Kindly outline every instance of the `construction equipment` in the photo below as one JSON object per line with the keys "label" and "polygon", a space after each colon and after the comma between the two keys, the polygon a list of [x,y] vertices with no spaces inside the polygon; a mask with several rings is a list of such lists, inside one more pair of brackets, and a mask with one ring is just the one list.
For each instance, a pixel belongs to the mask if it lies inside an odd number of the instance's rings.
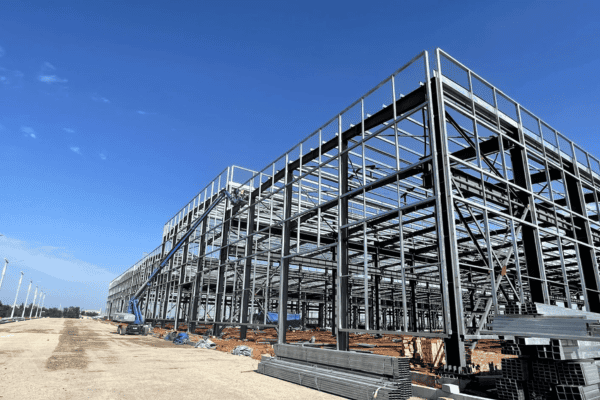
{"label": "construction equipment", "polygon": [[119,322],[117,333],[121,335],[130,334],[147,334],[147,330],[144,325],[145,319],[140,308],[140,301],[144,293],[151,285],[152,281],[168,263],[190,236],[208,216],[212,210],[218,206],[223,199],[228,198],[233,206],[239,205],[243,200],[244,192],[234,191],[233,195],[228,192],[225,188],[217,196],[215,200],[210,203],[202,215],[196,219],[187,231],[177,242],[161,262],[157,268],[152,272],[144,283],[129,300],[127,313],[116,313],[113,318],[114,322]]}

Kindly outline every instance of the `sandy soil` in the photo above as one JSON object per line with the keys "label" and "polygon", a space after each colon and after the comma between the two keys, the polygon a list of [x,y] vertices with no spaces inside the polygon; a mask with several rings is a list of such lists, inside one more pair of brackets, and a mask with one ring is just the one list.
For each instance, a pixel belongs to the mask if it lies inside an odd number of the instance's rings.
{"label": "sandy soil", "polygon": [[135,398],[164,399],[191,399],[199,396],[229,399],[333,399],[337,397],[254,373],[258,362],[253,359],[211,350],[195,349],[189,346],[178,346],[150,336],[121,336],[114,333],[114,326],[91,320],[42,319],[36,320],[0,325],[0,399],[130,399]]}
{"label": "sandy soil", "polygon": [[117,335],[116,328],[112,325],[89,320],[55,319],[40,319],[29,321],[0,325],[0,399],[130,399],[135,398],[164,399],[188,399],[211,396],[223,399],[334,399],[338,397],[261,375],[255,372],[258,361],[247,357],[236,356],[220,351],[195,349],[190,346],[179,346],[151,336]]}

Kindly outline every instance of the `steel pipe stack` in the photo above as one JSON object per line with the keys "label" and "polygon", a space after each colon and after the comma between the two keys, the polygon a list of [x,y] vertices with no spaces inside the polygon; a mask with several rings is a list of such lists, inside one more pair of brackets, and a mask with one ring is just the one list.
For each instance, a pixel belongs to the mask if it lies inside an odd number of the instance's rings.
{"label": "steel pipe stack", "polygon": [[492,324],[492,330],[497,333],[507,330],[522,332],[523,336],[505,338],[501,353],[519,356],[518,358],[502,360],[503,378],[497,381],[498,398],[505,400],[516,400],[524,398],[535,400],[557,399],[562,400],[578,399],[583,400],[600,399],[600,341],[569,339],[574,336],[591,339],[598,335],[593,328],[599,323],[600,314],[537,303],[528,303],[505,308],[505,312],[514,314],[497,316]]}
{"label": "steel pipe stack", "polygon": [[263,357],[258,367],[258,372],[274,377],[315,389],[351,399],[409,399],[412,395],[410,368],[408,359],[347,351],[341,351],[294,345],[286,345],[276,344],[274,348],[276,357]]}

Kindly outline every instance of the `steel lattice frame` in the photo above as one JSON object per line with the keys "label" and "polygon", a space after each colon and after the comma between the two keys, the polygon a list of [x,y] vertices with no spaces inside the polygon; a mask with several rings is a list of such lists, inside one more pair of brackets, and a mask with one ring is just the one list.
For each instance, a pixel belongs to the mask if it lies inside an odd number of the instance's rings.
{"label": "steel lattice frame", "polygon": [[[464,342],[478,339],[492,313],[502,313],[506,304],[529,301],[600,311],[598,262],[600,237],[599,209],[600,161],[582,149],[446,53],[437,48],[435,70],[430,69],[428,52],[423,52],[259,173],[230,166],[163,226],[163,243],[110,284],[107,308],[112,312],[123,310],[129,297],[222,189],[238,189],[246,193],[246,205],[232,206],[227,200],[213,211],[148,289],[143,305],[147,319],[164,323],[174,307],[174,324],[214,324],[217,330],[227,325],[240,326],[243,338],[249,325],[270,326],[266,312],[301,312],[304,324],[333,327],[340,350],[348,350],[350,332],[380,332],[444,337],[448,364],[465,366]],[[285,321],[279,318],[279,343],[285,343]]]}

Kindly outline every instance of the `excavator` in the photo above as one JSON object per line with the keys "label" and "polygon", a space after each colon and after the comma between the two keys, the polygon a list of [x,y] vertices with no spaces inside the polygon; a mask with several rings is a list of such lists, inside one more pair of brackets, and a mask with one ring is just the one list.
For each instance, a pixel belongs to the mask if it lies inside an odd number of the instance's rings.
{"label": "excavator", "polygon": [[140,301],[146,291],[151,285],[152,281],[168,263],[189,237],[209,215],[211,211],[215,208],[227,197],[234,206],[244,202],[244,191],[235,190],[233,195],[223,188],[219,193],[216,199],[210,204],[202,215],[198,218],[164,258],[156,269],[152,272],[144,283],[129,300],[127,311],[126,313],[115,313],[113,319],[115,322],[119,322],[117,333],[121,335],[130,334],[147,334],[148,330],[145,326],[145,319],[140,308]]}

